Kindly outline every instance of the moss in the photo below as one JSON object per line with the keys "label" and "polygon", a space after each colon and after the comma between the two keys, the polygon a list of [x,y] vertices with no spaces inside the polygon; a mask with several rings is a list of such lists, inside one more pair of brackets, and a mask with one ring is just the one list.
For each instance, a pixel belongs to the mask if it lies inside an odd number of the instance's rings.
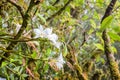
{"label": "moss", "polygon": [[91,60],[89,60],[83,64],[83,71],[88,73],[91,72],[93,65],[93,61]]}
{"label": "moss", "polygon": [[111,60],[110,62],[110,66],[109,64],[111,71],[111,75],[113,80],[120,80],[120,74],[118,68],[119,70],[118,64],[114,61]]}
{"label": "moss", "polygon": [[103,75],[103,74],[102,70],[98,70],[98,68],[95,73],[92,77],[91,80],[101,80],[101,79]]}
{"label": "moss", "polygon": [[81,66],[78,65],[80,64],[76,64],[74,65],[77,73],[78,74],[78,78],[81,80],[88,80],[88,75],[85,73],[83,71],[81,67]]}
{"label": "moss", "polygon": [[29,70],[30,69],[32,74],[34,75],[32,76],[33,75],[29,76],[28,79],[29,80],[40,80],[40,74],[37,72],[36,67],[36,63],[35,65],[34,60],[32,61],[33,60],[29,60],[28,65]]}
{"label": "moss", "polygon": [[107,33],[107,31],[106,29],[103,33],[104,46],[105,54],[107,58],[107,61],[109,65],[111,76],[112,80],[120,80],[120,76],[118,64],[115,62],[115,59],[111,49],[110,40],[110,39]]}

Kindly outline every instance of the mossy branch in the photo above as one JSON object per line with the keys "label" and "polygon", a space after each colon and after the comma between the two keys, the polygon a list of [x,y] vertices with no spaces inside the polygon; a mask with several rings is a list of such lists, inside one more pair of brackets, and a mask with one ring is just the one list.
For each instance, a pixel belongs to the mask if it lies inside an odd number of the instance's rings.
{"label": "mossy branch", "polygon": [[[23,17],[23,20],[22,25],[18,32],[14,38],[14,40],[18,40],[21,36],[23,32],[26,28],[27,27],[30,16],[29,15],[33,7],[39,3],[40,3],[40,1],[36,1],[35,3],[35,0],[31,0],[28,8],[24,15],[22,13]],[[18,42],[12,42],[12,40],[6,49],[7,50],[12,50]],[[5,52],[3,56],[8,57],[10,56],[10,53],[9,52]],[[2,63],[5,59],[6,58],[2,58],[0,61],[0,66]],[[17,7],[16,5],[18,4],[13,3],[14,6],[18,8],[19,11],[18,5]],[[9,1],[10,1],[11,0],[9,0]]]}
{"label": "mossy branch", "polygon": [[[118,65],[115,61],[114,56],[111,50],[111,47],[109,35],[107,33],[107,29],[105,29],[102,34],[102,37],[104,41],[104,46],[105,54],[107,58],[107,61],[109,65],[111,76],[112,80],[120,80],[120,75]],[[101,24],[105,18],[109,16],[110,16],[114,6],[115,6],[115,4],[117,0],[112,0],[107,8],[105,13],[101,21]]]}
{"label": "mossy branch", "polygon": [[[67,60],[71,62],[70,63],[74,66],[76,73],[77,71],[77,75],[79,79],[80,80],[88,80],[88,75],[85,75],[83,71],[82,67],[79,63],[77,58],[75,54],[75,48],[70,45],[66,47],[68,47],[68,50],[70,54],[67,55],[71,55],[66,59],[69,59]],[[72,60],[71,61],[71,59],[72,59]]]}
{"label": "mossy branch", "polygon": [[20,13],[23,19],[24,13],[24,12],[21,6],[20,6],[14,2],[10,0],[7,0],[7,1],[16,7]]}

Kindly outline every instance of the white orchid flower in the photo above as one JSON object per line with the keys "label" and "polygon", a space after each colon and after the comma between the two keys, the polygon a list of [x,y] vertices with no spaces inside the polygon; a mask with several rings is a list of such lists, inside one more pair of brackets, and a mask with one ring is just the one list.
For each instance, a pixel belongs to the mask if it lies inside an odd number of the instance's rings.
{"label": "white orchid flower", "polygon": [[61,43],[60,42],[56,42],[52,44],[57,48],[60,49]]}
{"label": "white orchid flower", "polygon": [[65,62],[63,58],[62,53],[60,53],[59,57],[57,59],[56,66],[57,66],[59,70],[63,68],[63,65]]}
{"label": "white orchid flower", "polygon": [[48,39],[52,42],[55,47],[59,49],[61,45],[60,41],[59,43],[58,41],[57,43],[58,37],[56,34],[52,33],[52,28],[50,28],[42,29],[44,28],[40,25],[38,28],[33,30],[36,36],[33,38],[39,38],[39,37],[43,38],[47,38]]}
{"label": "white orchid flower", "polygon": [[35,34],[35,37],[33,38],[37,38],[42,37],[43,38],[45,34],[44,33],[43,27],[40,25],[38,28],[33,30]]}
{"label": "white orchid flower", "polygon": [[46,28],[44,31],[45,34],[47,35],[51,35],[52,33],[52,28]]}
{"label": "white orchid flower", "polygon": [[43,28],[41,24],[38,28],[40,31],[43,31]]}
{"label": "white orchid flower", "polygon": [[50,34],[52,35],[48,35],[47,37],[53,44],[56,48],[60,49],[61,43],[56,41],[58,40],[58,36],[55,34]]}
{"label": "white orchid flower", "polygon": [[58,36],[55,34],[51,34],[46,37],[54,43],[58,40]]}

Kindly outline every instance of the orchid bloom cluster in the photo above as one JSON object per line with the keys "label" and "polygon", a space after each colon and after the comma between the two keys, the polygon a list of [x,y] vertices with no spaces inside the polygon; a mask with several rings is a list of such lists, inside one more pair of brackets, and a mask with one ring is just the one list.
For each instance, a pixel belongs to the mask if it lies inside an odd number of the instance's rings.
{"label": "orchid bloom cluster", "polygon": [[54,46],[58,48],[59,49],[61,45],[61,43],[56,40],[58,40],[58,36],[56,34],[52,33],[52,28],[48,28],[44,29],[43,28],[41,24],[37,29],[34,29],[35,37],[36,38],[40,38],[38,37],[45,38],[46,38],[52,42]]}
{"label": "orchid bloom cluster", "polygon": [[[52,33],[52,28],[49,28],[43,29],[43,27],[41,24],[39,27],[33,30],[35,34],[35,37],[33,38],[46,38],[51,41],[56,48],[60,49],[61,44],[62,43],[58,42],[58,36],[56,34]],[[60,71],[63,67],[63,65],[65,62],[63,58],[62,53],[60,53],[60,54],[55,60],[55,64]]]}

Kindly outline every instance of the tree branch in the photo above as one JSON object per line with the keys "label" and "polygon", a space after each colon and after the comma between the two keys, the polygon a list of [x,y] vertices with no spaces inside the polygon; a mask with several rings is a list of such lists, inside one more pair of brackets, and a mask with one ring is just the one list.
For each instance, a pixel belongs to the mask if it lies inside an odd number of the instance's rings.
{"label": "tree branch", "polygon": [[[39,3],[40,3],[40,1],[36,1],[36,2],[33,0],[31,0],[29,6],[27,10],[23,16],[23,20],[22,25],[17,34],[14,38],[14,40],[18,40],[21,36],[23,32],[26,28],[28,24],[28,21],[30,17],[29,15],[31,10],[32,10],[33,7]],[[7,50],[12,50],[18,42],[12,42],[12,40],[6,49]],[[5,52],[3,56],[8,57],[10,56],[10,53],[9,52]],[[4,58],[3,57],[0,61],[0,67],[2,63],[5,59],[6,58]],[[11,0],[9,0],[9,1],[10,1]]]}
{"label": "tree branch", "polygon": [[[54,6],[60,2],[60,0],[57,0],[51,5]],[[46,12],[50,9],[49,8],[44,11]]]}
{"label": "tree branch", "polygon": [[108,6],[102,19],[101,22],[102,23],[105,18],[111,15],[113,8],[114,7],[117,0],[112,0]]}
{"label": "tree branch", "polygon": [[47,39],[38,38],[34,38],[30,39],[29,38],[21,39],[16,40],[7,38],[1,38],[0,37],[1,41],[5,41],[14,42],[23,42],[36,41],[47,41]]}
{"label": "tree branch", "polygon": [[62,10],[66,10],[65,9],[70,2],[74,0],[68,0],[68,2],[59,10],[54,14],[47,18],[46,21],[49,21],[58,15],[59,15],[64,11]]}
{"label": "tree branch", "polygon": [[[114,56],[111,50],[111,47],[109,35],[107,33],[107,29],[105,29],[102,34],[102,37],[104,41],[104,46],[105,54],[107,58],[107,61],[109,65],[111,76],[112,80],[120,80],[120,76],[118,64],[115,62]],[[105,13],[101,21],[101,24],[105,18],[109,16],[110,16],[114,6],[115,6],[115,4],[117,0],[111,0],[111,1],[108,7],[107,8]]]}
{"label": "tree branch", "polygon": [[23,19],[24,13],[24,12],[21,6],[20,6],[14,2],[10,0],[7,0],[7,1],[16,7],[20,13]]}

